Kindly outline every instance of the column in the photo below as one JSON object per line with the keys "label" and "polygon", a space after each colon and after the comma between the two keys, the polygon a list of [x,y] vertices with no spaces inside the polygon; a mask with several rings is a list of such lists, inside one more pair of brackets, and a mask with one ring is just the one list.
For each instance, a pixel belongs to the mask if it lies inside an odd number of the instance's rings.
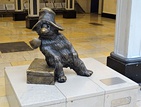
{"label": "column", "polygon": [[117,0],[117,6],[116,23],[115,42],[114,52],[111,52],[110,56],[108,57],[107,58],[107,65],[117,71],[122,74],[139,83],[141,83],[141,29],[140,31],[141,25],[141,15],[140,11],[141,5],[141,0]]}
{"label": "column", "polygon": [[76,11],[74,9],[75,1],[73,0],[65,0],[65,9],[63,13],[63,18],[76,18]]}
{"label": "column", "polygon": [[39,8],[40,10],[39,5],[40,7],[39,2],[40,4],[39,0],[28,0],[28,15],[26,19],[26,28],[32,29],[31,28],[37,23],[39,16]]}
{"label": "column", "polygon": [[39,17],[39,8],[40,10],[39,5],[39,0],[28,0],[28,16],[31,17]]}
{"label": "column", "polygon": [[23,0],[15,0],[15,11],[20,12],[18,11],[23,11]]}
{"label": "column", "polygon": [[65,9],[68,10],[74,10],[74,0],[65,0]]}
{"label": "column", "polygon": [[15,0],[15,12],[13,14],[13,20],[18,21],[19,21],[25,20],[26,15],[27,17],[27,13],[28,12],[24,11],[23,6],[23,0]]}

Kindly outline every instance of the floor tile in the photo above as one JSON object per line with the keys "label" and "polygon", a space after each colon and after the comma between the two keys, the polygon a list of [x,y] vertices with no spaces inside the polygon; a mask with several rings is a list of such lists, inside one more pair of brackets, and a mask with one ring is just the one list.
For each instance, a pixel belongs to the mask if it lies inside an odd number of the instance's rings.
{"label": "floor tile", "polygon": [[24,42],[8,42],[6,43],[0,43],[0,49],[1,53],[5,53],[16,52],[25,51],[29,51],[33,49]]}

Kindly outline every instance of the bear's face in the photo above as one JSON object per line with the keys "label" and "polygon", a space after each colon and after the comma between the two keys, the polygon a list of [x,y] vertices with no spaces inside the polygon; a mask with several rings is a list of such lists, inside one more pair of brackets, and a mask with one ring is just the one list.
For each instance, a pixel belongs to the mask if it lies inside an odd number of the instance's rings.
{"label": "bear's face", "polygon": [[55,33],[58,32],[57,28],[52,25],[53,24],[47,23],[42,23],[44,24],[40,25],[41,26],[37,28],[36,31],[37,32],[39,36],[46,38],[54,36]]}

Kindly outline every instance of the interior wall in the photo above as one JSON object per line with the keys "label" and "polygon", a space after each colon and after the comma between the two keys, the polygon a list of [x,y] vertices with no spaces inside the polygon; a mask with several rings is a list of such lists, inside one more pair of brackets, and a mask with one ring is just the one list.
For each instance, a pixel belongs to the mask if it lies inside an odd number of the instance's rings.
{"label": "interior wall", "polygon": [[12,2],[13,4],[14,0],[0,0],[0,4],[7,3],[11,3]]}
{"label": "interior wall", "polygon": [[102,13],[103,5],[102,7],[103,3],[103,0],[99,0],[99,3],[98,14],[101,14]]}
{"label": "interior wall", "polygon": [[[90,13],[91,4],[91,0],[77,0],[77,1],[86,13]],[[4,2],[10,2],[8,1],[13,2],[15,1],[13,0],[0,0],[0,2],[4,3],[2,2],[6,3]],[[66,0],[54,0],[57,2],[64,2]],[[43,0],[40,0],[40,2],[43,2]],[[49,2],[53,0],[48,0]]]}
{"label": "interior wall", "polygon": [[14,0],[10,0],[8,1],[14,2]]}
{"label": "interior wall", "polygon": [[[57,3],[64,2],[65,2],[65,0],[55,0],[56,3],[59,2]],[[46,0],[49,2],[53,2],[54,0]],[[43,3],[44,1],[45,0],[41,0],[39,1]]]}
{"label": "interior wall", "polygon": [[91,0],[77,0],[77,1],[79,4],[83,9],[86,13],[90,13],[91,8],[90,10],[91,6]]}
{"label": "interior wall", "polygon": [[[83,9],[86,13],[90,13],[91,7],[91,0],[77,0],[77,1],[79,4]],[[14,0],[0,0],[0,2],[4,1],[2,2],[6,1],[9,2],[7,1],[14,2]],[[57,2],[61,2],[66,0],[54,0]],[[43,2],[43,0],[39,0],[42,2]],[[47,0],[50,1],[52,0]]]}
{"label": "interior wall", "polygon": [[103,13],[116,14],[116,8],[117,0],[104,0],[103,3]]}

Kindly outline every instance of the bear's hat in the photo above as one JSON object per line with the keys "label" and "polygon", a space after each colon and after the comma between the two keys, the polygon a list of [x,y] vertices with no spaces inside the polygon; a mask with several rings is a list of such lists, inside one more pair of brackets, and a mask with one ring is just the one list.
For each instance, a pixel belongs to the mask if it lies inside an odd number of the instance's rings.
{"label": "bear's hat", "polygon": [[39,27],[37,26],[40,26],[45,23],[48,23],[54,26],[55,27],[59,30],[63,30],[63,28],[55,23],[55,15],[56,15],[54,11],[52,9],[45,7],[46,8],[42,8],[40,12],[39,21],[33,26],[32,30],[36,30],[35,29]]}

